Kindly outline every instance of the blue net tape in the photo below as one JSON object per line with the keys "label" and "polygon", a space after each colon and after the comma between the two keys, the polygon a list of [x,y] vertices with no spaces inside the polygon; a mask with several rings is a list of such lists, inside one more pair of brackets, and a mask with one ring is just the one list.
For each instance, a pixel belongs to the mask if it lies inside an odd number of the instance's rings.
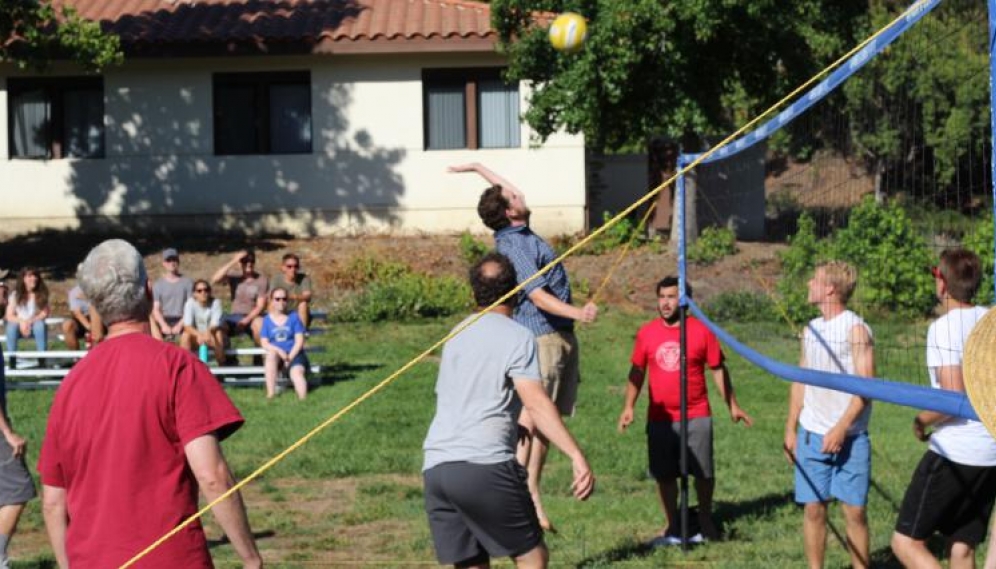
{"label": "blue net tape", "polygon": [[921,409],[934,411],[971,420],[979,420],[966,394],[882,379],[824,372],[802,368],[776,361],[746,346],[706,317],[692,299],[686,298],[687,304],[693,315],[709,328],[715,335],[735,352],[759,368],[784,380],[832,389],[875,400]]}

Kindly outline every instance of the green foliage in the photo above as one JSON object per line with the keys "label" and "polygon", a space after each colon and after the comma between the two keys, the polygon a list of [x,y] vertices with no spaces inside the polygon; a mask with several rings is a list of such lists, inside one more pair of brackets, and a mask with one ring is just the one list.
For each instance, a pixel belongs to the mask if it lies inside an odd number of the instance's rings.
{"label": "green foliage", "polygon": [[965,248],[974,252],[980,257],[982,266],[983,278],[975,300],[977,304],[989,306],[994,303],[994,221],[992,215],[987,215],[974,223],[971,229],[964,239],[963,244]]}
{"label": "green foliage", "polygon": [[98,23],[81,19],[73,7],[63,6],[58,14],[50,2],[40,2],[36,0],[0,0],[0,61],[12,61],[22,68],[44,69],[53,59],[71,59],[89,70],[96,71],[122,62],[123,58],[119,37],[104,33]]}
{"label": "green foliage", "polygon": [[487,253],[490,249],[484,242],[478,239],[467,230],[460,235],[459,246],[461,255],[468,265],[472,265]]}
{"label": "green foliage", "polygon": [[859,270],[859,285],[856,292],[858,301],[877,308],[907,315],[924,314],[934,306],[933,281],[926,269],[932,261],[931,253],[922,237],[914,231],[913,223],[899,203],[877,204],[870,196],[851,211],[847,226],[834,234],[826,251],[827,257],[848,261]]}
{"label": "green foliage", "polygon": [[[634,243],[637,239],[635,224],[628,217],[622,219],[618,222],[605,230],[600,236],[592,241],[582,252],[596,255],[600,255],[623,247],[633,239]],[[607,212],[603,212],[603,226],[614,217],[614,214]]]}
{"label": "green foliage", "polygon": [[409,271],[390,279],[371,281],[363,290],[349,298],[335,316],[337,320],[347,322],[376,322],[394,320],[406,320],[447,316],[466,311],[471,308],[472,293],[464,280],[449,276],[432,276]]}
{"label": "green foliage", "polygon": [[736,237],[733,230],[725,227],[706,227],[699,236],[690,246],[687,253],[687,260],[702,265],[708,265],[718,261],[724,257],[735,254],[738,250],[736,246]]}
{"label": "green foliage", "polygon": [[704,304],[704,311],[709,317],[719,322],[751,322],[776,321],[779,315],[774,302],[767,295],[744,291],[721,293]]}
{"label": "green foliage", "polygon": [[381,259],[373,255],[363,255],[354,258],[349,262],[342,273],[336,279],[347,288],[357,288],[371,282],[392,280],[403,276],[411,272],[410,267],[402,262]]}
{"label": "green foliage", "polygon": [[799,220],[799,230],[790,240],[788,249],[781,255],[783,277],[778,286],[783,305],[794,322],[802,322],[813,314],[813,309],[806,304],[806,283],[818,261],[834,259],[850,262],[858,271],[858,284],[854,300],[870,308],[908,316],[926,314],[934,305],[932,281],[925,268],[931,263],[930,251],[903,208],[896,202],[880,205],[869,196],[851,211],[847,225],[822,242],[815,236],[815,224],[809,215],[803,214]]}
{"label": "green foliage", "polygon": [[[721,2],[692,0],[492,0],[492,23],[502,38],[501,48],[509,57],[508,78],[529,81],[533,86],[525,119],[542,140],[561,128],[573,133],[584,132],[587,144],[599,150],[642,145],[649,137],[664,133],[676,137],[688,134],[722,135],[741,125],[856,42],[852,32],[865,11],[860,3],[820,0],[732,0]],[[549,45],[544,27],[535,24],[532,15],[537,11],[561,12],[569,10],[579,12],[589,20],[589,38],[579,54],[559,54]]]}

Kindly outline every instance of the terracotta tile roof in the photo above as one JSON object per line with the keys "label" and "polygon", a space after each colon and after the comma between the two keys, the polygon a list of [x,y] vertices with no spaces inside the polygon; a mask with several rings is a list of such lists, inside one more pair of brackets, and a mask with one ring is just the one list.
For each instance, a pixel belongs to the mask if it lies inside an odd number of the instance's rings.
{"label": "terracotta tile roof", "polygon": [[490,6],[486,3],[456,0],[52,0],[56,6],[71,5],[86,19],[101,22],[104,29],[120,36],[128,52],[153,54],[162,51],[214,51],[222,46],[228,51],[298,52],[302,51],[336,53],[361,52],[448,51],[492,51],[497,37],[490,24]]}

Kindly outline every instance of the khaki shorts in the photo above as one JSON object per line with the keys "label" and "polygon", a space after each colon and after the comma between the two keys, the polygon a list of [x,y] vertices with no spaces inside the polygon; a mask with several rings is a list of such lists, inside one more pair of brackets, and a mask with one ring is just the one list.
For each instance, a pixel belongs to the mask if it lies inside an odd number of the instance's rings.
{"label": "khaki shorts", "polygon": [[536,338],[538,349],[540,372],[545,390],[563,416],[573,416],[577,398],[578,386],[580,381],[579,366],[579,355],[577,339],[572,331],[560,331],[542,335]]}

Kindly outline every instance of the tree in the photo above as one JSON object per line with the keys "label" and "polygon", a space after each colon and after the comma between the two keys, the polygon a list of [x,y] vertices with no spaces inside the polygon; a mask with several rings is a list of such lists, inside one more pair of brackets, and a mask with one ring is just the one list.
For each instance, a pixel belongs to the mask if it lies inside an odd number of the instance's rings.
{"label": "tree", "polygon": [[[686,150],[693,150],[698,138],[728,134],[856,42],[852,31],[868,6],[863,2],[822,0],[492,0],[493,21],[509,59],[508,79],[531,82],[530,105],[524,118],[542,140],[560,128],[585,135],[589,145],[598,151],[641,147],[650,136],[661,134],[685,140]],[[556,53],[545,38],[546,30],[536,13],[575,11],[589,19],[589,38],[582,52],[572,55]]]}
{"label": "tree", "polygon": [[119,64],[123,59],[119,37],[102,31],[99,24],[82,19],[73,8],[64,6],[58,13],[51,3],[37,0],[0,0],[0,62],[6,61],[13,62],[22,68],[44,69],[50,61],[57,59],[70,59],[90,70],[98,70],[111,65]]}

